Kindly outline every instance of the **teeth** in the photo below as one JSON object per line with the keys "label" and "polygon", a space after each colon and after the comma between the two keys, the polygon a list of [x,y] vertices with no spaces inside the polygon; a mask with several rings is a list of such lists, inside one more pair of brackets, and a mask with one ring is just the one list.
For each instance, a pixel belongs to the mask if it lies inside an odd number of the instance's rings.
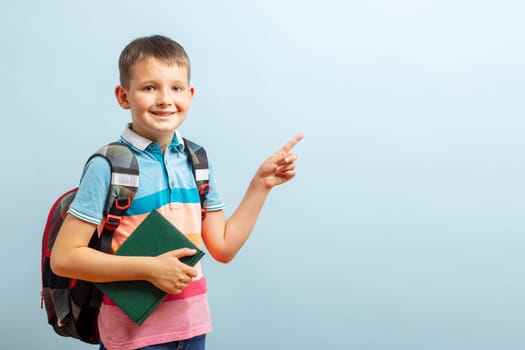
{"label": "teeth", "polygon": [[168,112],[170,113],[162,112],[154,112],[153,114],[160,116],[170,116],[176,114],[176,112]]}

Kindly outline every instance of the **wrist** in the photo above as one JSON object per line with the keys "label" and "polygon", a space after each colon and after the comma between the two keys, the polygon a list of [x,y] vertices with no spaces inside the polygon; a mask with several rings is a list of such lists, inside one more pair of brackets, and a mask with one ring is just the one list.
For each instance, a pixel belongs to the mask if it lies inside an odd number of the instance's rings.
{"label": "wrist", "polygon": [[265,181],[261,178],[257,176],[255,176],[252,180],[249,187],[253,190],[257,192],[264,193],[266,194],[269,193],[272,187],[267,185]]}
{"label": "wrist", "polygon": [[136,257],[139,259],[136,271],[137,272],[137,276],[139,280],[143,280],[151,282],[155,277],[156,272],[155,259],[154,257],[149,257],[143,256],[145,257]]}

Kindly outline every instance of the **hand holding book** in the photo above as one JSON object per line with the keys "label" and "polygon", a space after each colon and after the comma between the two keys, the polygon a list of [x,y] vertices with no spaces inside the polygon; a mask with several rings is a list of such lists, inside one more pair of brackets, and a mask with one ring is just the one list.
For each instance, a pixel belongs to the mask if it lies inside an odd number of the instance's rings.
{"label": "hand holding book", "polygon": [[149,282],[169,294],[179,294],[197,275],[197,270],[181,261],[195,255],[198,251],[188,248],[180,248],[157,256],[155,264],[156,264],[155,275]]}

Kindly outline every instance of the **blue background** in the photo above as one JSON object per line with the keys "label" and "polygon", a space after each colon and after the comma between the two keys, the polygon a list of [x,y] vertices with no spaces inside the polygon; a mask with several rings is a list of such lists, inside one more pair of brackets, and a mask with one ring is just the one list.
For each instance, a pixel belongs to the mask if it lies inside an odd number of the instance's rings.
{"label": "blue background", "polygon": [[225,266],[205,257],[204,267],[208,277],[214,328],[208,339],[209,349],[521,349],[525,348],[525,254],[524,152],[525,5],[523,1],[446,0],[294,1],[35,1],[5,1],[0,4],[2,159],[0,208],[3,214],[1,271],[2,279],[0,340],[4,349],[89,349],[94,347],[56,336],[46,324],[45,312],[39,309],[41,234],[49,206],[59,194],[77,184],[84,161],[97,147],[118,137],[129,117],[112,96],[118,80],[117,59],[122,48],[135,37],[159,33],[173,37],[186,47],[193,63],[192,82],[197,91],[189,118],[181,129],[183,134],[208,147],[231,215],[259,163],[299,131],[306,137],[297,147],[299,175],[292,182],[273,191],[250,240],[232,263]]}

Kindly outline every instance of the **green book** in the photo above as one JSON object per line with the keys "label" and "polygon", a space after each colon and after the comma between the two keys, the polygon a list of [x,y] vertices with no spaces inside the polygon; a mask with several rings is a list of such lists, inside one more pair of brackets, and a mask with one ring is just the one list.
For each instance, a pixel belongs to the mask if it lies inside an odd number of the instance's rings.
{"label": "green book", "polygon": [[[197,247],[173,225],[154,209],[116,251],[114,255],[127,256],[156,256],[180,248],[191,248],[198,251],[195,255],[181,258],[180,261],[190,266],[194,266],[203,256],[204,252]],[[164,299],[168,294],[146,281],[121,281],[117,282],[99,283],[94,284],[127,314],[137,325],[141,325],[144,321]]]}

